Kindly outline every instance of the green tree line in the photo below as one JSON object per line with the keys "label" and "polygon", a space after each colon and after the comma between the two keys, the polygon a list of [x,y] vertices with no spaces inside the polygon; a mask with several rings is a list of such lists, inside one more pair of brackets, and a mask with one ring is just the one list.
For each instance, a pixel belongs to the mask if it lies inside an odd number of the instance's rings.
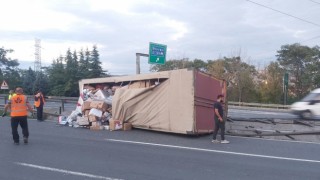
{"label": "green tree line", "polygon": [[258,70],[255,66],[248,64],[241,56],[225,57],[218,59],[205,61],[200,59],[188,60],[189,59],[169,60],[163,65],[156,64],[151,66],[150,71],[162,71],[186,68],[194,68],[217,77],[227,80],[228,90],[228,101],[245,102],[274,103],[279,104],[284,104],[284,91],[283,78],[285,73],[289,73],[288,94],[286,104],[289,104],[302,98],[312,90],[320,87],[320,50],[318,46],[312,47],[304,46],[297,44],[284,45],[278,50],[276,55],[277,59],[262,70]]}
{"label": "green tree line", "polygon": [[78,81],[82,79],[104,77],[108,76],[108,72],[102,69],[102,64],[99,57],[99,52],[96,45],[94,46],[90,52],[89,49],[76,51],[67,50],[65,56],[61,56],[56,59],[54,59],[51,65],[42,69],[38,72],[35,72],[30,66],[28,70],[18,69],[19,64],[17,60],[8,58],[9,53],[14,51],[10,49],[0,48],[0,81],[6,80],[6,82],[10,85],[10,89],[14,89],[17,86],[23,86],[25,94],[34,94],[38,90],[43,91],[45,95],[62,96],[67,96],[74,97],[79,96],[79,90]]}
{"label": "green tree line", "polygon": [[[150,66],[150,71],[155,72],[186,68],[194,68],[201,71],[226,80],[228,88],[228,101],[250,102],[271,103],[284,104],[284,98],[283,78],[285,73],[289,73],[288,94],[288,104],[300,99],[312,90],[320,87],[320,49],[318,46],[312,47],[305,46],[297,44],[283,45],[277,52],[276,57],[276,61],[270,62],[264,69],[258,69],[254,66],[247,63],[246,59],[239,55],[210,60],[204,60],[198,59],[190,60],[186,58],[182,59],[173,59],[169,60],[163,65],[156,64]],[[7,58],[9,53],[14,51],[10,49],[0,48],[0,80],[6,80],[12,89],[16,86],[23,86],[26,94],[32,94],[37,90],[41,89],[46,95],[63,96],[79,96],[78,81],[81,79],[112,76],[102,69],[97,47],[93,46],[92,50],[87,49],[72,52],[69,48],[64,55],[54,59],[51,65],[43,69],[39,72],[36,72],[30,68],[27,70],[18,69],[19,64],[18,60]]]}

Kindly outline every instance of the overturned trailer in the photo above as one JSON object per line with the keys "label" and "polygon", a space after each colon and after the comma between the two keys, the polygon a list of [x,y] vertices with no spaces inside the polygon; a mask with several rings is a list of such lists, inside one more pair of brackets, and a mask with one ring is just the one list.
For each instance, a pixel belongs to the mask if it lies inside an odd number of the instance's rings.
{"label": "overturned trailer", "polygon": [[215,102],[217,95],[222,94],[226,97],[226,82],[222,80],[201,72],[191,69],[182,69],[180,70],[166,71],[147,74],[88,79],[84,79],[79,81],[80,94],[87,85],[98,87],[108,86],[109,87],[118,87],[113,96],[112,101],[112,118],[118,120],[131,123],[134,128],[138,128],[159,131],[186,134],[200,134],[211,133],[214,127],[213,118],[214,114],[213,109],[213,103]]}

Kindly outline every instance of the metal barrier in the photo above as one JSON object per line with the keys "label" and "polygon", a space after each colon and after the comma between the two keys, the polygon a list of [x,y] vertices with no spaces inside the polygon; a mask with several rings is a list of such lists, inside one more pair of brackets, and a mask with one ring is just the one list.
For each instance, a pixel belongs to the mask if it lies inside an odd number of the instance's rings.
{"label": "metal barrier", "polygon": [[[228,101],[228,105],[230,106],[249,107],[261,108],[280,109],[289,109],[291,105],[273,104],[253,103],[240,102]],[[61,110],[62,112],[65,111],[65,103],[77,103],[78,99],[78,97],[72,97],[54,96],[46,96],[45,99],[48,102],[60,102],[61,104]],[[8,97],[8,95],[0,94],[0,105],[5,104],[6,104]],[[27,95],[28,98],[33,101],[34,96],[32,95]]]}
{"label": "metal barrier", "polygon": [[252,103],[238,102],[234,102],[230,101],[229,100],[228,105],[235,106],[253,107],[260,108],[264,108],[281,109],[289,109],[290,107],[290,105],[273,104],[268,104],[256,103]]}
{"label": "metal barrier", "polygon": [[[65,111],[65,103],[72,103],[76,104],[78,100],[78,97],[70,97],[52,96],[46,96],[45,99],[46,102],[53,102],[62,103],[58,105],[59,110],[59,114],[60,114]],[[6,104],[8,99],[8,95],[2,94],[0,94],[0,107],[3,108],[5,104]],[[34,100],[34,96],[32,95],[26,95],[28,98],[31,104],[33,105]]]}

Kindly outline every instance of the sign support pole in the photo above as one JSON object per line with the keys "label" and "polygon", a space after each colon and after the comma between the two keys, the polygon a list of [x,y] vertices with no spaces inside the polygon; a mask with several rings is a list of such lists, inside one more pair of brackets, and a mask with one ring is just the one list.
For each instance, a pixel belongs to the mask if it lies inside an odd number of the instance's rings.
{"label": "sign support pole", "polygon": [[140,55],[139,57],[138,53],[136,53],[136,74],[140,74]]}
{"label": "sign support pole", "polygon": [[136,74],[140,74],[140,56],[149,57],[149,54],[137,53],[136,54]]}

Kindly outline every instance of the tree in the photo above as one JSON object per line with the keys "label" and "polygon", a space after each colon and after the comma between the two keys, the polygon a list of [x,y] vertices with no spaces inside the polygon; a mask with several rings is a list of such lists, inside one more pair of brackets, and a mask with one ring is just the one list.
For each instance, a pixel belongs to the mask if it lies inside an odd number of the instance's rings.
{"label": "tree", "polygon": [[[78,75],[79,79],[83,79],[88,78],[88,73],[89,61],[89,57],[87,58],[85,58],[85,54],[83,50],[84,49],[82,49],[79,54],[79,68]],[[88,52],[90,51],[85,51]]]}
{"label": "tree", "polygon": [[66,53],[66,57],[60,57],[54,60],[51,66],[47,67],[44,72],[35,72],[30,68],[27,70],[21,70],[17,68],[19,64],[18,60],[14,60],[7,58],[7,54],[14,51],[9,49],[0,48],[0,80],[6,80],[10,86],[12,88],[23,85],[25,89],[25,93],[32,94],[36,91],[39,90],[49,95],[66,96],[79,96],[78,82],[80,79],[87,78],[93,78],[102,77],[106,75],[104,70],[102,69],[101,64],[102,64],[99,58],[99,53],[97,49],[97,46],[93,46],[92,53],[87,49],[84,53],[82,49],[79,55],[80,60],[78,62],[78,56],[75,50],[72,54],[69,48]]}
{"label": "tree", "polygon": [[259,77],[260,81],[258,83],[258,88],[260,96],[260,102],[265,103],[274,103],[279,104],[283,103],[284,92],[283,91],[283,79],[284,71],[280,66],[278,62],[271,62],[265,69],[265,70],[260,73]]}
{"label": "tree", "polygon": [[224,79],[228,79],[226,78],[228,77],[225,70],[226,65],[224,64],[226,63],[224,59],[217,59],[219,60],[211,61],[213,60],[208,60],[207,71],[210,74],[218,78]]}
{"label": "tree", "polygon": [[227,81],[229,84],[228,95],[230,96],[230,100],[232,99],[236,101],[243,102],[249,102],[253,100],[254,99],[253,95],[255,95],[255,85],[253,80],[256,73],[255,67],[247,64],[248,63],[242,62],[241,57],[232,57],[230,58],[224,58],[225,60],[226,77]]}
{"label": "tree", "polygon": [[221,78],[226,80],[228,85],[228,100],[235,101],[243,102],[243,101],[247,102],[256,101],[256,93],[255,89],[256,85],[255,84],[254,79],[257,73],[254,66],[248,64],[242,61],[240,57],[233,57],[229,58],[225,57],[223,59],[219,59],[214,61],[208,61],[207,69],[209,74],[211,74],[216,77]]}
{"label": "tree", "polygon": [[101,66],[102,63],[101,62],[99,58],[99,53],[97,49],[97,47],[98,46],[94,45],[92,50],[91,55],[89,59],[89,77],[87,78],[94,78],[103,77],[105,74]]}
{"label": "tree", "polygon": [[203,61],[204,60],[198,59],[194,59],[193,62],[193,67],[198,70],[203,72],[207,72],[207,67],[208,63]]}
{"label": "tree", "polygon": [[78,83],[79,79],[78,74],[78,59],[76,51],[72,54],[70,49],[68,49],[65,60],[66,62],[65,72],[66,76],[66,82],[64,92],[65,96],[78,96],[79,92],[78,87]]}
{"label": "tree", "polygon": [[49,80],[49,84],[51,88],[49,92],[47,93],[50,95],[60,96],[64,96],[65,90],[66,78],[63,62],[63,57],[61,57],[59,58],[53,61],[53,62],[51,66],[47,69],[49,77],[48,80]]}
{"label": "tree", "polygon": [[34,83],[36,80],[36,74],[31,68],[30,66],[28,70],[26,70],[22,71],[22,76],[23,82],[22,80],[22,85],[24,88],[24,93],[29,94],[33,94],[34,92]]}
{"label": "tree", "polygon": [[99,59],[99,53],[95,45],[91,54],[87,48],[85,52],[81,50],[78,57],[78,53],[75,50],[72,54],[70,49],[67,50],[65,58],[61,57],[53,61],[52,65],[49,67],[47,69],[48,80],[50,88],[49,93],[50,95],[67,96],[79,96],[78,81],[85,78],[92,78],[103,77],[105,71],[102,70],[101,63]]}
{"label": "tree", "polygon": [[308,64],[307,66],[308,72],[309,70],[312,78],[311,81],[311,87],[312,89],[319,88],[320,86],[320,47],[318,46],[316,46],[312,48],[312,50],[314,53],[314,55],[312,59],[312,64]]}
{"label": "tree", "polygon": [[0,81],[2,82],[4,79],[3,73],[0,67]]}
{"label": "tree", "polygon": [[34,93],[40,90],[45,96],[49,91],[49,81],[48,77],[44,72],[40,71],[35,73],[38,75],[36,75],[36,79],[33,87],[33,93]]}
{"label": "tree", "polygon": [[[189,59],[183,59],[179,60],[170,60],[166,62],[166,63],[162,65],[163,64],[154,64],[150,66],[150,71],[155,72],[166,71],[179,69],[190,68],[194,67],[194,63],[193,62],[188,60]],[[197,59],[198,65],[200,61],[198,61]],[[201,65],[199,65],[199,68],[201,68]]]}
{"label": "tree", "polygon": [[4,80],[7,80],[7,82],[9,85],[11,89],[13,89],[18,86],[21,86],[21,77],[18,69],[16,68],[13,69],[7,68],[3,71],[4,73],[4,77],[3,75]]}
{"label": "tree", "polygon": [[1,80],[6,80],[12,89],[17,86],[21,84],[20,76],[18,68],[19,65],[18,60],[14,59],[13,61],[11,58],[7,58],[7,54],[13,52],[13,50],[9,49],[0,48],[0,60],[1,76],[4,78]]}
{"label": "tree", "polygon": [[7,58],[7,54],[10,53],[14,52],[13,51],[12,49],[4,49],[3,47],[1,48],[0,49],[0,64],[1,68],[3,66],[7,66],[10,60],[10,59]]}
{"label": "tree", "polygon": [[317,74],[319,74],[319,69],[315,68],[315,67],[319,66],[319,48],[315,47],[316,48],[311,48],[307,46],[302,46],[296,43],[297,44],[287,45],[281,46],[281,49],[277,53],[277,59],[279,63],[283,68],[283,69],[287,71],[292,78],[290,78],[289,89],[290,94],[295,98],[300,99],[306,94],[314,88],[313,84],[317,79]]}

